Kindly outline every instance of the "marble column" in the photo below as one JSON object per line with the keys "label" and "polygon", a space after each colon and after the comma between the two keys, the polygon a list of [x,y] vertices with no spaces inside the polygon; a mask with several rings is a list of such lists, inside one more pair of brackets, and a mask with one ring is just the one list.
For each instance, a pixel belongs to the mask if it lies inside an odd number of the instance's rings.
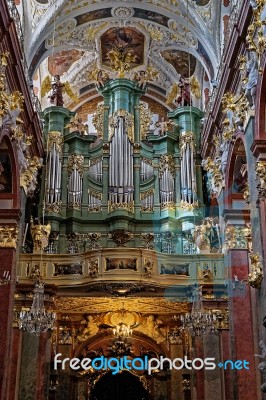
{"label": "marble column", "polygon": [[[171,400],[184,400],[184,395],[182,383],[182,370],[180,370],[172,369],[171,374]],[[183,347],[182,342],[180,343],[177,342],[176,344],[170,344],[170,350],[171,360],[174,360],[175,358],[179,358],[183,359]]]}
{"label": "marble column", "polygon": [[[249,369],[234,370],[235,374],[234,399],[241,400],[257,399],[256,384],[256,377],[254,351],[253,340],[253,332],[252,321],[250,317],[252,310],[251,308],[250,287],[247,285],[243,292],[242,290],[236,288],[229,298],[230,322],[230,329],[231,345],[234,350],[232,355],[233,361],[240,360],[246,360],[249,364]],[[228,254],[229,273],[232,280],[236,274],[240,278],[247,277],[249,268],[248,250],[233,249],[229,249]],[[248,385],[247,382],[253,383]]]}
{"label": "marble column", "polygon": [[[204,373],[204,369],[200,369],[202,370],[193,370],[195,392],[194,390],[193,400],[205,400],[205,392],[204,377],[205,379]],[[204,359],[204,354],[203,341],[202,337],[195,337],[194,340],[194,353],[193,358],[199,358]],[[195,398],[195,394],[196,392],[196,396]]]}
{"label": "marble column", "polygon": [[39,337],[33,334],[27,332],[23,332],[22,345],[21,363],[20,372],[19,391],[18,400],[33,399],[38,399],[36,396],[37,374],[38,368],[38,363],[39,341]]}
{"label": "marble column", "polygon": [[39,338],[38,362],[37,376],[36,383],[36,400],[46,400],[49,392],[49,377],[50,367],[51,349],[49,337],[50,333],[47,332],[42,334]]}
{"label": "marble column", "polygon": [[[221,377],[223,386],[223,399],[226,400],[233,400],[234,398],[234,389],[233,391],[234,383],[234,375],[233,371],[228,370],[228,369],[220,372],[224,372],[223,373]],[[232,358],[232,354],[231,343],[230,334],[229,330],[222,330],[220,333],[220,344],[222,360],[228,360]]]}
{"label": "marble column", "polygon": [[11,283],[0,287],[0,331],[1,335],[0,356],[0,399],[8,399],[8,382],[12,342],[11,341],[12,324],[13,314],[13,305],[15,282],[15,262],[16,252],[14,248],[1,248],[0,244],[0,277],[2,277],[5,271],[9,271],[11,278]]}
{"label": "marble column", "polygon": [[[218,367],[213,370],[208,370],[204,369],[204,389],[205,395],[204,400],[213,400],[215,397],[215,400],[223,400],[222,393],[222,384],[221,380],[222,374],[221,370]],[[212,335],[207,335],[203,337],[204,358],[215,358],[217,364],[221,359],[220,349],[219,336],[214,334]]]}

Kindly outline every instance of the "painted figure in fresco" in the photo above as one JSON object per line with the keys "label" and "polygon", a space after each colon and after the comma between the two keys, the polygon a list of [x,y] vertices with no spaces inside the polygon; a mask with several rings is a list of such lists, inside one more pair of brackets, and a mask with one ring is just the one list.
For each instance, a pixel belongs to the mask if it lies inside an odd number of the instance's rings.
{"label": "painted figure in fresco", "polygon": [[52,94],[49,96],[47,97],[50,99],[50,103],[55,106],[63,106],[64,103],[63,98],[63,90],[64,84],[60,81],[60,77],[59,75],[55,75],[54,77],[54,81],[52,83]]}

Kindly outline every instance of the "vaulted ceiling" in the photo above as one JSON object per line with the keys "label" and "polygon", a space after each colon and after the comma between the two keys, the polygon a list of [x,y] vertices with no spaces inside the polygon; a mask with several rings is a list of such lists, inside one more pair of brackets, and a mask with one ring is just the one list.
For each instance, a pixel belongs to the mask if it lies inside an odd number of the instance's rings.
{"label": "vaulted ceiling", "polygon": [[73,0],[17,0],[24,24],[26,54],[31,75],[34,79],[34,84],[38,90],[41,80],[48,74],[60,74],[63,81],[69,81],[75,92],[79,95],[80,101],[71,106],[76,108],[88,100],[86,93],[92,92],[91,98],[96,95],[90,72],[96,68],[106,69],[112,78],[116,75],[111,71],[107,55],[112,46],[119,45],[130,46],[136,57],[136,61],[132,67],[132,74],[151,66],[159,72],[152,85],[158,101],[162,101],[173,84],[178,82],[180,75],[187,76],[194,74],[202,86],[207,85],[215,78],[221,57],[224,37],[232,5],[229,0],[218,1],[214,0],[143,0],[130,1]]}

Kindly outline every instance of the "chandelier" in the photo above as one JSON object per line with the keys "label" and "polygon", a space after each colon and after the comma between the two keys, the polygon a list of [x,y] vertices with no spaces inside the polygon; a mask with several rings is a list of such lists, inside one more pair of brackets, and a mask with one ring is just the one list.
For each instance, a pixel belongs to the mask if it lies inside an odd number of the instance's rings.
{"label": "chandelier", "polygon": [[216,323],[216,316],[210,311],[205,311],[203,307],[202,298],[202,287],[195,283],[192,287],[193,304],[191,312],[180,316],[180,321],[181,319],[182,325],[181,330],[186,332],[192,336],[201,336],[205,334],[211,334],[217,332]]}
{"label": "chandelier", "polygon": [[42,333],[46,332],[50,329],[52,329],[56,318],[56,314],[54,312],[50,312],[45,310],[44,301],[44,282],[38,280],[35,285],[32,305],[29,311],[21,311],[18,321],[19,325],[19,328],[29,332],[30,333],[34,333],[39,336]]}
{"label": "chandelier", "polygon": [[11,283],[11,279],[10,272],[8,271],[4,271],[3,276],[4,277],[0,278],[0,286],[3,286],[8,284]]}
{"label": "chandelier", "polygon": [[125,340],[131,336],[133,332],[131,325],[126,324],[124,320],[125,320],[125,316],[126,310],[124,307],[124,303],[122,303],[122,307],[120,311],[119,312],[121,320],[116,326],[113,326],[113,332],[114,336],[120,340]]}
{"label": "chandelier", "polygon": [[132,335],[132,328],[128,325],[122,322],[118,324],[113,328],[113,332],[114,336],[118,338],[123,340],[126,339]]}

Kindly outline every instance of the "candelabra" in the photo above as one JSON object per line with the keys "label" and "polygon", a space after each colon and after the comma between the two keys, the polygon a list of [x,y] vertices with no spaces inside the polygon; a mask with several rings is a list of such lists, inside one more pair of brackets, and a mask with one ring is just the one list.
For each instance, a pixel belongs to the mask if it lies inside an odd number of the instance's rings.
{"label": "candelabra", "polygon": [[35,285],[32,305],[29,311],[21,311],[18,322],[19,322],[19,328],[29,332],[30,333],[34,333],[39,336],[42,333],[46,332],[50,329],[52,329],[57,315],[53,312],[46,311],[44,304],[44,282],[38,280]]}
{"label": "candelabra", "polygon": [[202,298],[202,286],[195,284],[192,288],[193,303],[191,312],[180,316],[180,321],[181,319],[182,325],[181,330],[186,332],[192,336],[201,336],[205,334],[210,334],[216,332],[216,316],[210,311],[205,311],[203,307]]}
{"label": "candelabra", "polygon": [[120,309],[121,321],[115,326],[113,326],[113,333],[115,337],[123,341],[124,340],[131,336],[133,331],[131,326],[127,324],[124,322],[125,314],[124,303],[123,306],[121,310]]}
{"label": "candelabra", "polygon": [[122,322],[118,324],[113,328],[113,332],[114,336],[123,340],[127,338],[132,335],[132,331],[131,327],[126,324]]}
{"label": "candelabra", "polygon": [[11,279],[10,272],[8,271],[4,271],[3,276],[0,280],[0,286],[3,286],[8,284],[11,283]]}

